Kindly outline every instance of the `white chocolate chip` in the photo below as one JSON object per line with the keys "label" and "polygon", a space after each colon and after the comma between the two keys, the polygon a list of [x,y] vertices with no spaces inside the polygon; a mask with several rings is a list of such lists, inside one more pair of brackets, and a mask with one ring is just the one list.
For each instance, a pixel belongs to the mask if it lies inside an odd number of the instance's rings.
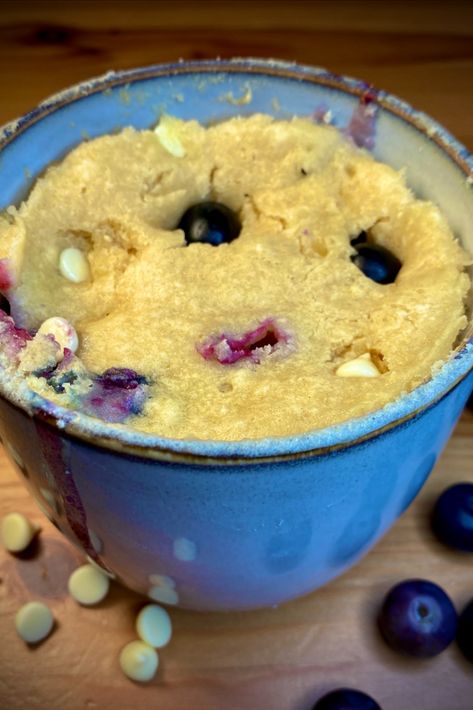
{"label": "white chocolate chip", "polygon": [[346,377],[376,377],[381,374],[372,360],[370,353],[366,353],[356,358],[341,364],[337,369],[335,373],[337,376]]}
{"label": "white chocolate chip", "polygon": [[110,582],[108,576],[97,567],[90,564],[85,564],[74,571],[70,577],[68,583],[68,588],[69,592],[74,599],[81,604],[88,606],[97,604],[104,599],[109,590]]}
{"label": "white chocolate chip", "polygon": [[3,517],[1,529],[1,536],[4,547],[10,552],[21,552],[27,548],[40,528],[35,527],[24,515],[17,513],[11,513]]}
{"label": "white chocolate chip", "polygon": [[73,352],[77,351],[79,344],[77,333],[72,325],[65,319],[61,317],[51,317],[44,321],[38,330],[38,333],[44,335],[52,335],[61,348],[62,352],[62,360],[64,348],[67,348]]}
{"label": "white chocolate chip", "polygon": [[170,605],[174,605],[178,604],[179,600],[178,594],[174,588],[163,586],[152,586],[148,592],[148,596],[155,601],[161,602]]}
{"label": "white chocolate chip", "polygon": [[186,152],[178,136],[178,129],[181,123],[179,120],[167,115],[163,115],[154,131],[163,147],[171,154],[176,157],[184,157]]}
{"label": "white chocolate chip", "polygon": [[16,629],[20,637],[26,642],[32,644],[37,643],[47,637],[50,633],[53,627],[54,621],[51,611],[45,604],[38,602],[29,602],[19,609],[15,618],[15,623]]}
{"label": "white chocolate chip", "polygon": [[129,678],[134,681],[145,682],[149,681],[155,676],[159,663],[158,655],[154,648],[141,641],[132,641],[125,646],[121,651],[119,660],[122,671]]}
{"label": "white chocolate chip", "polygon": [[68,247],[62,251],[59,257],[59,270],[62,276],[73,283],[82,283],[90,278],[90,267],[86,255],[80,249],[73,247]]}
{"label": "white chocolate chip", "polygon": [[149,604],[142,609],[139,613],[136,620],[136,628],[139,638],[146,643],[154,648],[160,648],[166,645],[169,641],[172,635],[172,628],[170,616],[165,609],[155,604]]}

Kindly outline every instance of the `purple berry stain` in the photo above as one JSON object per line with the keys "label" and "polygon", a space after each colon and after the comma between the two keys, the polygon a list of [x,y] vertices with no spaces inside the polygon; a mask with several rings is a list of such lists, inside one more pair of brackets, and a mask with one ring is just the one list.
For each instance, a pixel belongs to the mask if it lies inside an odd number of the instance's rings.
{"label": "purple berry stain", "polygon": [[87,516],[73,476],[69,468],[69,453],[70,449],[52,427],[38,418],[35,422],[41,460],[41,471],[47,471],[49,475],[55,482],[55,494],[61,504],[70,532],[70,536],[75,538],[90,557],[100,564],[101,563],[90,539],[87,523]]}
{"label": "purple berry stain", "polygon": [[141,413],[147,394],[148,381],[145,377],[128,368],[110,368],[100,375],[93,377],[91,390],[86,396],[83,403],[83,409],[87,414],[98,417],[107,421],[118,423],[124,421],[129,415]]}
{"label": "purple berry stain", "polygon": [[199,353],[207,360],[214,360],[224,365],[230,365],[242,360],[250,360],[255,363],[259,363],[262,356],[273,353],[283,345],[287,345],[290,341],[290,336],[273,319],[267,318],[254,329],[237,336],[230,335],[225,333],[211,336],[203,343],[196,346]]}
{"label": "purple berry stain", "polygon": [[352,139],[356,146],[370,150],[374,147],[376,122],[378,108],[376,103],[377,97],[375,93],[372,89],[368,89],[361,97],[359,102],[353,111],[351,118],[344,132],[347,135]]}

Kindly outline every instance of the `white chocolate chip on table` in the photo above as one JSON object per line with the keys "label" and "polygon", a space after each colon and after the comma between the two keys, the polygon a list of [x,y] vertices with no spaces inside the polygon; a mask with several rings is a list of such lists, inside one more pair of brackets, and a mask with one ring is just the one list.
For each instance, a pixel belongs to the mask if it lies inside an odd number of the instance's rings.
{"label": "white chocolate chip on table", "polygon": [[68,247],[62,251],[59,257],[59,270],[62,276],[73,283],[81,283],[87,281],[90,277],[90,266],[86,255],[79,249],[75,247]]}
{"label": "white chocolate chip on table", "polygon": [[140,682],[148,682],[155,676],[159,663],[158,655],[155,649],[142,641],[135,640],[127,644],[121,651],[119,660],[122,671],[126,676],[132,680]]}
{"label": "white chocolate chip on table", "polygon": [[370,353],[366,353],[356,358],[343,363],[338,367],[335,373],[337,376],[344,377],[376,377],[381,374],[373,361],[372,361]]}
{"label": "white chocolate chip on table", "polygon": [[16,629],[19,635],[26,643],[33,644],[40,642],[50,634],[54,624],[54,618],[49,608],[44,603],[34,601],[26,604],[18,610],[15,619],[15,623]]}
{"label": "white chocolate chip on table", "polygon": [[[149,682],[155,675],[159,665],[159,658],[156,649],[161,648],[168,644],[172,635],[172,625],[170,617],[166,610],[155,604],[149,604],[142,608],[137,616],[135,624],[139,639],[129,643],[122,649],[119,659],[121,669],[126,676],[135,682]],[[85,564],[74,571],[68,580],[68,590],[75,600],[84,605],[92,605],[101,601],[107,594],[110,582],[106,575],[94,564]],[[36,644],[46,638],[53,630],[54,620],[51,610],[42,602],[32,601],[19,608],[15,618],[15,624],[18,635],[28,644]],[[13,513],[6,516],[2,522],[2,538],[7,549],[16,551],[24,548],[31,540],[37,530],[22,514]],[[171,578],[161,575],[152,575],[150,580],[159,583],[172,590],[175,583]]]}
{"label": "white chocolate chip on table", "polygon": [[109,590],[110,582],[108,576],[97,567],[90,564],[85,564],[74,571],[71,575],[68,582],[68,588],[69,592],[74,599],[81,604],[87,606],[91,606],[100,603],[106,596]]}
{"label": "white chocolate chip on table", "polygon": [[1,537],[3,545],[9,552],[16,553],[23,551],[28,547],[39,530],[39,528],[29,521],[25,516],[20,513],[10,513],[3,518],[1,528]]}
{"label": "white chocolate chip on table", "polygon": [[170,617],[165,609],[155,604],[149,604],[142,609],[139,613],[136,620],[136,628],[138,636],[141,640],[154,648],[160,648],[166,645],[170,641],[172,634],[172,626]]}

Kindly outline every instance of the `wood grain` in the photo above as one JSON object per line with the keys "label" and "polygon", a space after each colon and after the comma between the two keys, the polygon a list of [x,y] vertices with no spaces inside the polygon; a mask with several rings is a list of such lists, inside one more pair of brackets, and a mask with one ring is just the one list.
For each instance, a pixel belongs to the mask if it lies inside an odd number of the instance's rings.
{"label": "wood grain", "polygon": [[364,78],[379,87],[398,94],[418,107],[432,114],[469,146],[473,145],[473,94],[471,90],[473,63],[473,2],[454,0],[448,4],[434,0],[429,2],[303,2],[296,0],[290,2],[141,2],[0,2],[0,122],[16,117],[50,94],[80,80],[113,69],[125,68],[178,59],[242,56],[275,57],[328,67],[334,71]]}
{"label": "wood grain", "polygon": [[[469,710],[473,707],[473,669],[453,646],[431,662],[415,662],[396,657],[378,638],[373,619],[383,594],[395,581],[420,575],[442,584],[460,609],[473,594],[472,557],[448,551],[433,539],[428,526],[429,509],[439,492],[451,482],[473,479],[473,414],[465,412],[438,466],[417,501],[379,545],[354,570],[310,596],[276,609],[236,614],[201,614],[172,610],[175,633],[170,646],[162,651],[158,678],[147,687],[138,687],[121,676],[116,660],[121,646],[133,637],[133,618],[143,600],[118,586],[98,609],[80,609],[66,593],[67,576],[82,558],[41,515],[4,456],[0,452],[0,516],[15,509],[25,513],[44,527],[36,554],[29,559],[15,558],[0,550],[0,710],[127,710],[138,706],[174,710],[308,710],[322,693],[341,684],[362,688],[377,698],[384,710]],[[330,67],[334,71],[359,76],[399,95],[437,118],[472,149],[473,4],[468,2],[247,2],[0,2],[0,123],[16,117],[46,96],[70,84],[109,70],[183,58],[246,56],[271,56]],[[58,623],[52,637],[35,650],[27,649],[13,631],[15,609],[33,597],[50,603]]]}

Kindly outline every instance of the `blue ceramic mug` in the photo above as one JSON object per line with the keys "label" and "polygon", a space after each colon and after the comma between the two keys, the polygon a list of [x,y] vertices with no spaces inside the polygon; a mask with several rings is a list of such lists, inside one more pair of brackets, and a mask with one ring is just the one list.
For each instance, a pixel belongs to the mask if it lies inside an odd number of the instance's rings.
{"label": "blue ceramic mug", "polygon": [[[4,395],[0,399],[0,430],[5,447],[45,514],[74,544],[126,585],[158,601],[201,610],[247,609],[273,605],[312,591],[351,566],[380,538],[415,497],[437,460],[473,386],[471,325],[449,360],[431,380],[379,411],[329,428],[291,437],[233,442],[171,440],[132,431],[116,432],[111,425],[63,409],[36,397],[29,412]],[[473,252],[473,160],[466,150],[439,125],[394,97],[355,80],[336,76],[324,70],[272,61],[238,60],[178,63],[109,74],[60,93],[0,132],[0,209],[23,198],[41,171],[85,138],[110,133],[128,125],[145,129],[155,124],[162,112],[206,122],[262,111],[284,119],[293,115],[324,116],[340,128],[348,125],[361,104],[371,103],[376,125],[375,135],[366,137],[375,156],[397,168],[406,167],[408,184],[421,196],[436,201],[465,247]]]}

